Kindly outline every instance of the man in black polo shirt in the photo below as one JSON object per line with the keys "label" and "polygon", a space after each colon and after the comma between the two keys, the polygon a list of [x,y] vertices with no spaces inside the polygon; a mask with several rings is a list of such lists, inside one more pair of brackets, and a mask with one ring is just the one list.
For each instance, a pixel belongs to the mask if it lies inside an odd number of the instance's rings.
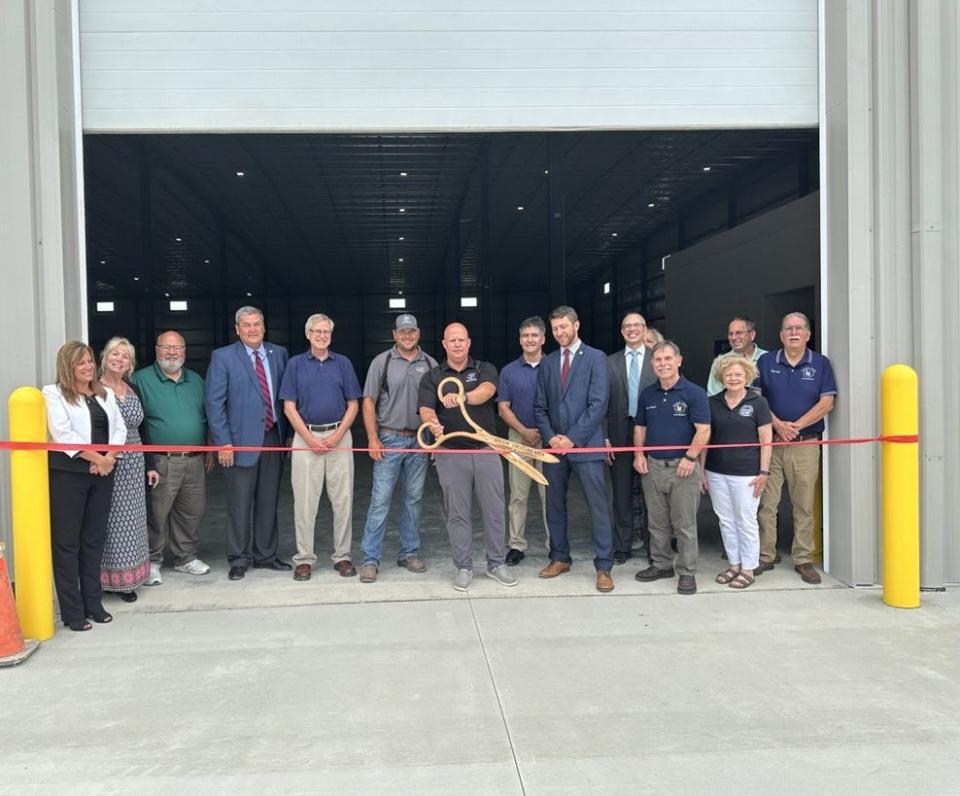
{"label": "man in black polo shirt", "polygon": [[[475,490],[481,511],[487,560],[486,575],[505,586],[514,586],[517,582],[505,565],[506,549],[504,510],[503,470],[499,456],[487,453],[468,454],[451,453],[436,455],[437,471],[444,497],[452,557],[457,570],[453,587],[459,591],[469,590],[473,576],[471,511],[473,494]],[[445,328],[442,344],[447,357],[440,365],[427,372],[421,381],[418,399],[420,416],[436,437],[454,431],[473,431],[462,415],[459,396],[452,384],[447,386],[442,400],[438,399],[437,387],[444,378],[455,376],[463,385],[466,410],[479,426],[490,433],[495,433],[495,401],[498,373],[493,364],[469,357],[471,341],[464,325],[454,322]],[[488,447],[480,441],[459,437],[442,444],[446,448],[479,449]]]}
{"label": "man in black polo shirt", "polygon": [[[652,565],[636,574],[636,580],[647,581],[673,577],[675,569],[679,576],[678,593],[693,594],[697,591],[695,577],[698,556],[697,515],[700,498],[699,452],[710,439],[710,411],[707,396],[703,389],[685,379],[678,371],[683,361],[679,349],[673,342],[663,341],[655,346],[652,353],[652,365],[659,381],[647,387],[640,395],[634,433],[634,446],[678,446],[672,449],[635,453],[634,467],[642,476],[642,486],[647,507]],[[678,550],[675,565],[671,542],[672,534],[677,536]]]}

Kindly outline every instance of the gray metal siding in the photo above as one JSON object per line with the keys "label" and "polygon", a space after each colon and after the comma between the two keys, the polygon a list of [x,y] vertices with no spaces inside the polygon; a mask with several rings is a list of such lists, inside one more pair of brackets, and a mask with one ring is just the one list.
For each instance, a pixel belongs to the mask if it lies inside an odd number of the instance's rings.
{"label": "gray metal siding", "polygon": [[301,0],[160,0],[146,4],[117,0],[80,0],[80,32],[84,130],[93,131],[236,130],[405,130],[814,126],[817,122],[817,0],[608,0],[598,10],[584,0],[485,2],[482,7],[451,10],[448,0],[332,0],[323,4]]}

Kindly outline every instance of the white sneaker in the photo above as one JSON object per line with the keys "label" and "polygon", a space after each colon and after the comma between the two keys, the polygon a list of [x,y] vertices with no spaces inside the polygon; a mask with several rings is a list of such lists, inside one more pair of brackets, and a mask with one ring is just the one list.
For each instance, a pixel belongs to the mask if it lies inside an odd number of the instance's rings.
{"label": "white sneaker", "polygon": [[210,566],[208,565],[200,559],[194,559],[184,565],[177,565],[173,568],[179,572],[197,576],[201,576],[210,572]]}
{"label": "white sneaker", "polygon": [[511,587],[517,585],[517,579],[511,575],[505,564],[502,564],[495,567],[487,567],[486,572],[487,576],[493,579],[504,586]]}
{"label": "white sneaker", "polygon": [[143,585],[150,586],[161,585],[163,581],[160,569],[160,565],[151,562],[149,566],[149,574]]}
{"label": "white sneaker", "polygon": [[473,578],[473,571],[470,569],[458,569],[453,584],[454,589],[464,592],[469,589]]}

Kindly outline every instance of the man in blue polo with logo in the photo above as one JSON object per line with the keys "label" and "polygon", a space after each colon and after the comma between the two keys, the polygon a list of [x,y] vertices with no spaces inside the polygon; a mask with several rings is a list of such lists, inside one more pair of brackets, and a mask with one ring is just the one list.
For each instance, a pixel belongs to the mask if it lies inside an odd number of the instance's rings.
{"label": "man in blue polo with logo", "polygon": [[[638,403],[634,433],[634,446],[677,446],[667,450],[636,451],[633,465],[642,477],[642,486],[648,514],[651,566],[636,573],[636,580],[647,582],[678,575],[678,593],[688,595],[696,594],[696,574],[698,555],[697,516],[700,500],[700,466],[698,458],[702,447],[710,441],[711,413],[705,391],[682,376],[679,370],[683,360],[678,346],[669,340],[655,345],[651,355],[653,368],[658,381],[643,390]],[[671,545],[672,535],[677,537],[676,561]]]}
{"label": "man in blue polo with logo", "polygon": [[775,442],[811,443],[774,447],[768,480],[760,502],[759,515],[761,549],[759,566],[753,571],[755,576],[774,568],[777,540],[777,518],[783,483],[787,484],[793,511],[794,537],[792,549],[795,570],[806,583],[821,583],[821,577],[813,562],[814,546],[814,511],[815,489],[820,467],[820,445],[816,443],[825,431],[824,417],[833,409],[838,390],[830,362],[827,357],[806,348],[811,336],[810,321],[803,313],[793,312],[783,318],[780,335],[783,348],[763,355],[758,362],[760,388],[771,409]]}

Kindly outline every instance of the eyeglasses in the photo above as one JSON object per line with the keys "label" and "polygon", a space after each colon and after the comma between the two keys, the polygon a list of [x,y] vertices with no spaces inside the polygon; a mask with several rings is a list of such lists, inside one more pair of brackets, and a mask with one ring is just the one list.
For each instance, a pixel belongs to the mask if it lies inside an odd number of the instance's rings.
{"label": "eyeglasses", "polygon": [[185,350],[186,346],[180,345],[163,345],[159,344],[155,347],[159,350],[162,350],[176,352],[181,352]]}
{"label": "eyeglasses", "polygon": [[318,336],[328,336],[332,334],[332,330],[318,329],[312,329],[308,331],[311,335]]}
{"label": "eyeglasses", "polygon": [[788,332],[797,332],[808,331],[808,327],[804,326],[784,326],[781,331]]}
{"label": "eyeglasses", "polygon": [[639,323],[631,323],[629,324],[623,324],[621,328],[625,330],[632,329],[642,329],[646,328],[645,324]]}

